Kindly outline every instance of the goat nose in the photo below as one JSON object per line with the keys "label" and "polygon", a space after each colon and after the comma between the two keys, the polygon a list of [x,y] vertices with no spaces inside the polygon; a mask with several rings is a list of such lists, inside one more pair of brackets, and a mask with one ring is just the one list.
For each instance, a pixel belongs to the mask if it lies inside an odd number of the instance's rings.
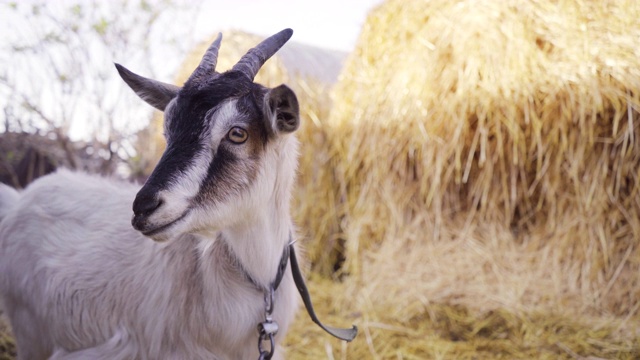
{"label": "goat nose", "polygon": [[133,203],[133,211],[135,216],[144,215],[148,215],[154,212],[158,208],[162,205],[162,201],[158,195],[154,192],[148,192],[140,191],[137,195]]}

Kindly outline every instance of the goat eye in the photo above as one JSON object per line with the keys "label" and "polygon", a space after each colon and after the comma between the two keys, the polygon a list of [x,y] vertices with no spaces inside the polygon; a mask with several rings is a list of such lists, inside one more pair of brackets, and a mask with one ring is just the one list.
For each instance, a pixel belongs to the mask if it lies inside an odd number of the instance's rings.
{"label": "goat eye", "polygon": [[248,134],[246,130],[242,128],[238,127],[234,127],[228,132],[227,137],[227,139],[232,142],[236,144],[240,144],[244,143],[247,139],[248,138]]}

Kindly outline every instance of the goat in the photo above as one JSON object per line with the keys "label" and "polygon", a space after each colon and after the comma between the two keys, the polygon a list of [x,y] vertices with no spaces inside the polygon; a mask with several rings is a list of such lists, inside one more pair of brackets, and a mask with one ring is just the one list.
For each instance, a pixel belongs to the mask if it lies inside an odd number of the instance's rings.
{"label": "goat", "polygon": [[[19,193],[4,185],[0,190],[0,293],[16,339],[19,359],[250,359],[259,357],[257,325],[265,320],[265,292],[279,275],[283,277],[273,299],[273,318],[280,325],[275,344],[284,336],[298,306],[292,272],[280,272],[284,249],[288,249],[294,229],[289,205],[297,164],[298,142],[293,134],[299,125],[299,106],[295,93],[284,84],[271,89],[252,82],[259,69],[293,34],[286,28],[247,52],[231,70],[219,74],[215,69],[221,34],[204,54],[202,61],[182,87],[144,78],[116,64],[120,76],[139,97],[164,113],[164,130],[168,147],[142,188],[129,183],[63,170],[39,179]],[[128,206],[133,198],[133,218]],[[274,357],[282,358],[281,350]]]}

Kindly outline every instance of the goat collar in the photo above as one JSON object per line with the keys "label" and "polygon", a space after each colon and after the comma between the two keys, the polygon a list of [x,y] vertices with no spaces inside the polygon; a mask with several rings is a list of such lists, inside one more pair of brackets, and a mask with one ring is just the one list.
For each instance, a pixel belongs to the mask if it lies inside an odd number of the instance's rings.
{"label": "goat collar", "polygon": [[[289,242],[283,251],[278,268],[278,271],[274,280],[267,290],[262,286],[245,271],[247,277],[251,283],[266,294],[273,294],[278,288],[284,275],[288,262],[291,262],[291,268],[293,279],[304,304],[308,314],[314,323],[315,323],[326,332],[339,339],[350,342],[356,337],[358,330],[354,324],[351,328],[337,328],[325,325],[321,323],[316,314],[313,307],[311,298],[298,263],[295,251],[294,242],[290,233],[289,235]],[[271,303],[270,307],[273,307],[273,303]]]}
{"label": "goat collar", "polygon": [[273,291],[277,290],[282,280],[289,261],[290,253],[293,249],[293,243],[289,243],[284,249],[279,263],[277,273],[275,279],[271,283],[267,289],[257,281],[244,269],[242,269],[247,280],[254,286],[258,289],[264,292]]}

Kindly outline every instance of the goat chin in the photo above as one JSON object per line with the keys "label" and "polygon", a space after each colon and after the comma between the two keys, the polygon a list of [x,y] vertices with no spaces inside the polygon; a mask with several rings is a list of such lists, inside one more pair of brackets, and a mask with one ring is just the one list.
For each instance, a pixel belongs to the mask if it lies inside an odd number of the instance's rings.
{"label": "goat chin", "polygon": [[[135,231],[130,224],[130,202],[138,190],[137,186],[85,174],[62,170],[39,179],[19,194],[6,186],[0,186],[0,213],[3,217],[0,223],[0,290],[16,339],[19,359],[212,359],[249,359],[258,357],[256,325],[265,319],[263,294],[247,281],[246,274],[238,271],[237,260],[221,236],[186,235],[163,243],[157,243]],[[286,274],[276,294],[273,317],[281,327],[276,340],[284,336],[297,308],[297,295],[290,272]]]}

